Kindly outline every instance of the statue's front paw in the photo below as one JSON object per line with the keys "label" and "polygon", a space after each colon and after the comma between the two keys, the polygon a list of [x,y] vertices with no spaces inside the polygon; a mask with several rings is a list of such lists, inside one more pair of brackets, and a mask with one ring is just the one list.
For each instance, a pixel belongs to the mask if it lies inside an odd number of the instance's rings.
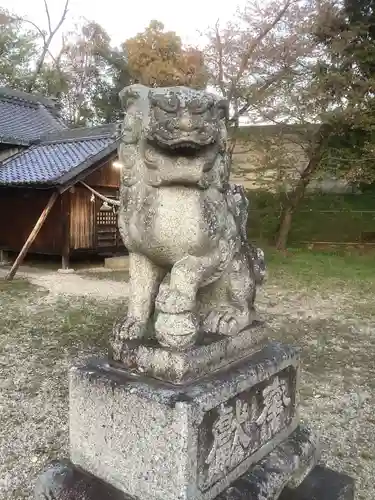
{"label": "statue's front paw", "polygon": [[126,319],[118,322],[114,325],[111,346],[112,344],[113,358],[117,360],[121,359],[121,355],[123,348],[125,342],[129,340],[135,340],[144,337],[147,328],[147,324],[136,319],[131,317],[127,317]]}
{"label": "statue's front paw", "polygon": [[172,314],[161,312],[159,312],[155,324],[155,331],[157,339],[161,345],[170,349],[181,351],[187,350],[195,344],[198,332],[198,324],[197,319],[193,313]]}
{"label": "statue's front paw", "polygon": [[221,335],[229,336],[233,336],[237,335],[240,329],[237,321],[235,317],[230,312],[225,313],[217,311],[213,311],[203,320],[203,330],[208,333],[213,333]]}
{"label": "statue's front paw", "polygon": [[142,322],[135,318],[127,316],[124,320],[117,323],[114,328],[114,335],[117,340],[132,340],[141,338],[144,336],[146,329],[146,323]]}
{"label": "statue's front paw", "polygon": [[165,284],[160,287],[158,295],[155,304],[157,309],[165,313],[172,314],[178,314],[185,313],[189,312],[193,310],[195,306],[195,300],[188,296],[184,294],[176,288],[172,288],[168,285]]}

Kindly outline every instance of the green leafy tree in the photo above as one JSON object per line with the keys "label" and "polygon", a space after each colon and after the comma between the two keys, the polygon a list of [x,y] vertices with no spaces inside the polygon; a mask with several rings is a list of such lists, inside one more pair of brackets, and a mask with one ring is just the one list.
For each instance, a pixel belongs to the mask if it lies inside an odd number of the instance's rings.
{"label": "green leafy tree", "polygon": [[64,35],[64,41],[62,50],[56,59],[50,63],[49,68],[55,75],[56,86],[60,88],[60,98],[64,115],[68,123],[74,126],[86,126],[91,124],[106,123],[112,122],[119,118],[120,106],[118,95],[119,91],[128,83],[126,62],[122,54],[111,47],[109,34],[96,22],[89,22]]}
{"label": "green leafy tree", "polygon": [[315,33],[318,39],[327,49],[327,56],[325,61],[321,63],[320,80],[327,93],[333,97],[336,102],[344,103],[335,115],[335,128],[337,132],[331,136],[329,145],[330,149],[327,161],[331,167],[335,166],[343,172],[350,181],[359,184],[367,184],[375,182],[375,60],[375,2],[371,0],[345,0],[339,3],[332,1],[324,3],[320,11],[320,21]]}
{"label": "green leafy tree", "polygon": [[[278,183],[283,186],[281,213],[275,244],[281,251],[286,248],[293,217],[313,180],[334,174],[352,181],[361,179],[369,181],[374,171],[374,87],[374,49],[371,31],[373,20],[372,2],[348,0],[337,2],[333,0],[289,0],[261,5],[253,0],[249,0],[238,19],[221,28],[217,24],[210,34],[210,42],[206,51],[212,82],[231,103],[232,116],[229,122],[236,128],[241,117],[248,117],[252,121],[259,120],[277,125],[279,132],[278,137],[261,139],[262,157],[269,160],[270,154],[274,157],[273,164],[278,166]],[[300,162],[291,160],[296,151],[305,159]],[[236,143],[236,134],[232,134],[232,152]],[[268,169],[266,164],[259,171]]]}
{"label": "green leafy tree", "polygon": [[[285,249],[293,216],[305,194],[307,187],[316,174],[323,172],[334,174],[336,178],[343,178],[354,184],[371,183],[375,178],[375,98],[375,31],[374,2],[345,0],[341,2],[329,0],[314,2],[311,18],[307,25],[309,38],[315,47],[314,56],[306,67],[303,80],[305,84],[296,93],[289,90],[286,100],[301,103],[305,118],[318,125],[308,142],[307,154],[309,159],[295,186],[284,198],[276,244],[279,249]],[[291,83],[297,83],[294,77]]]}
{"label": "green leafy tree", "polygon": [[98,83],[93,101],[98,120],[105,123],[108,123],[119,120],[122,116],[122,107],[119,98],[120,91],[126,86],[132,83],[132,78],[129,71],[127,55],[123,48],[118,49],[106,43],[105,45],[97,46],[95,50],[96,55],[105,66],[105,78],[102,78]]}
{"label": "green leafy tree", "polygon": [[46,95],[55,95],[66,89],[66,83],[62,77],[57,60],[51,52],[50,47],[53,39],[65,21],[68,10],[69,0],[65,0],[64,8],[59,21],[54,28],[52,25],[48,3],[44,0],[45,11],[48,24],[48,31],[43,30],[35,23],[14,13],[10,13],[0,9],[0,84],[28,92],[41,92]]}
{"label": "green leafy tree", "polygon": [[28,82],[32,75],[32,69],[29,62],[32,61],[37,57],[38,49],[37,41],[38,37],[36,32],[31,30],[26,30],[21,20],[16,19],[7,12],[0,9],[0,85],[4,86],[8,86],[22,90],[27,90]]}
{"label": "green leafy tree", "polygon": [[97,122],[96,112],[94,101],[100,85],[105,77],[105,65],[101,59],[97,56],[96,51],[97,47],[106,46],[109,42],[109,37],[100,25],[94,22],[90,22],[78,28],[74,31],[64,36],[64,41],[63,48],[59,57],[58,65],[65,81],[67,82],[67,87],[66,91],[62,93],[61,98],[64,113],[67,120],[71,125],[76,126],[88,125]]}

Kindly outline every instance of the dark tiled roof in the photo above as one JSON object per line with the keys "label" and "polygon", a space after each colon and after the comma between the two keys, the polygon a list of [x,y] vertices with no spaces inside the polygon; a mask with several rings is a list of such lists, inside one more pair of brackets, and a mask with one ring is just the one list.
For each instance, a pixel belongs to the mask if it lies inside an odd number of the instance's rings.
{"label": "dark tiled roof", "polygon": [[24,152],[14,155],[0,164],[0,185],[22,186],[27,185],[41,185],[48,186],[64,184],[97,162],[114,153],[117,147],[117,140],[114,126],[105,126],[88,129],[79,129],[63,131],[60,135],[50,134],[41,142],[32,146]]}
{"label": "dark tiled roof", "polygon": [[0,87],[0,143],[7,143],[17,145],[28,145],[33,141],[51,132],[61,131],[67,128],[60,117],[58,108],[55,102],[42,96],[35,95],[9,89],[4,87]]}
{"label": "dark tiled roof", "polygon": [[102,126],[79,128],[67,129],[63,131],[55,132],[50,133],[42,137],[38,142],[42,143],[53,142],[64,142],[81,140],[113,137],[117,137],[117,128],[116,124],[112,123],[113,124],[102,125]]}

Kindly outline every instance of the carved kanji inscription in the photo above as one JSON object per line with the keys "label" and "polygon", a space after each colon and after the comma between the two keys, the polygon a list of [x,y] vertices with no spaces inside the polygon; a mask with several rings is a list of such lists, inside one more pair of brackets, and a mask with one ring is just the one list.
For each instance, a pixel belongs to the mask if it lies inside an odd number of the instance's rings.
{"label": "carved kanji inscription", "polygon": [[199,432],[199,481],[200,489],[204,491],[224,477],[290,424],[295,414],[295,380],[296,376],[294,367],[289,367],[270,379],[255,386],[211,410],[204,417]]}

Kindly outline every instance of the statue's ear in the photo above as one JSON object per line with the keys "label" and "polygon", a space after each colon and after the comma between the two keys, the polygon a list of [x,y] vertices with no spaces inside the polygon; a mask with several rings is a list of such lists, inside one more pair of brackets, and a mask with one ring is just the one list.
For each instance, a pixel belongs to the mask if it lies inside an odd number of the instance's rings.
{"label": "statue's ear", "polygon": [[216,103],[216,108],[218,115],[219,119],[228,120],[229,118],[229,105],[227,100],[223,99]]}
{"label": "statue's ear", "polygon": [[138,84],[134,84],[126,87],[119,93],[120,101],[125,112],[136,103],[140,100],[146,100],[150,89],[144,85]]}
{"label": "statue's ear", "polygon": [[135,144],[140,139],[142,131],[148,125],[149,113],[149,103],[148,96],[149,88],[139,84],[134,84],[123,89],[119,95],[124,111],[124,119],[122,127],[122,141],[126,144]]}

